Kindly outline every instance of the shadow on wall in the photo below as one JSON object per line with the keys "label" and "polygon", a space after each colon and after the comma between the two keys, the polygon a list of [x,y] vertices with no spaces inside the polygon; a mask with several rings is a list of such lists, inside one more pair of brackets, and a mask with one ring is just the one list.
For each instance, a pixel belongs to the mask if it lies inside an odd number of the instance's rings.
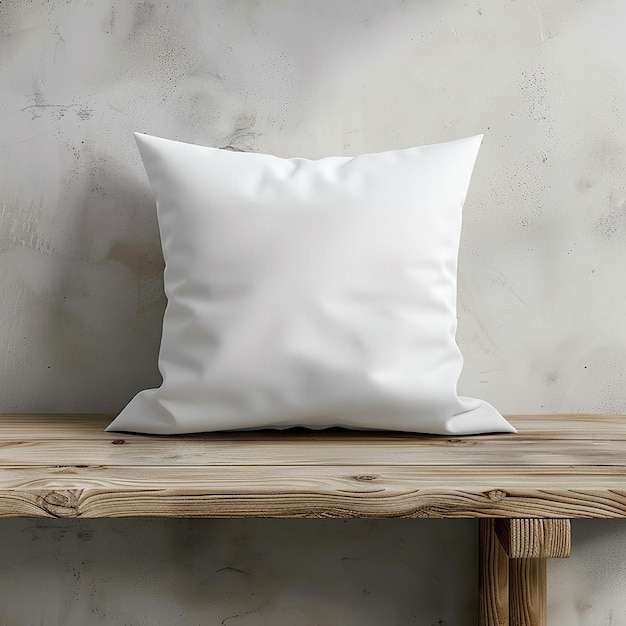
{"label": "shadow on wall", "polygon": [[163,315],[166,303],[163,287],[164,262],[159,237],[155,206],[146,181],[141,181],[143,171],[140,164],[133,178],[123,171],[124,164],[111,161],[109,155],[96,155],[97,167],[93,170],[91,184],[83,185],[82,194],[75,202],[83,213],[76,223],[74,237],[83,246],[79,258],[85,262],[76,269],[81,275],[69,275],[69,284],[86,284],[89,302],[82,312],[86,341],[98,340],[90,351],[91,384],[104,396],[98,406],[105,404],[117,411],[140,389],[160,384],[157,362]]}
{"label": "shadow on wall", "polygon": [[[45,211],[33,207],[31,202],[20,202],[6,210],[8,217],[1,225],[0,242],[4,254],[0,257],[2,309],[6,324],[2,339],[8,342],[2,388],[12,393],[2,395],[0,411],[66,412],[87,411],[99,412],[119,410],[139,389],[160,384],[157,362],[165,300],[162,276],[164,264],[159,237],[154,202],[139,166],[133,169],[134,178],[126,172],[128,165],[107,154],[92,151],[86,138],[81,157],[81,168],[64,173],[57,198],[47,196]],[[31,224],[28,236],[13,236],[24,231],[13,227],[13,221],[18,225]]]}
{"label": "shadow on wall", "polygon": [[7,623],[70,626],[88,623],[150,624],[299,625],[390,626],[414,623],[423,626],[469,626],[477,623],[476,586],[468,572],[476,572],[476,523],[464,520],[150,520],[5,520],[0,545],[5,566],[0,572],[0,622]]}

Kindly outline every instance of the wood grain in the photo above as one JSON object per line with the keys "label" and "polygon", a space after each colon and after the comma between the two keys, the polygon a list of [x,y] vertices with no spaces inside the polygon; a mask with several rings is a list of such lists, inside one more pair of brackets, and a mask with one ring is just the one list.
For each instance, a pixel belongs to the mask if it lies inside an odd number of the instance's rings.
{"label": "wood grain", "polygon": [[495,528],[495,519],[483,519],[479,523],[479,626],[509,626],[509,561],[496,535]]}
{"label": "wood grain", "polygon": [[436,437],[423,435],[339,430],[323,431],[296,430],[209,434],[171,437],[108,433],[103,431],[112,416],[64,415],[1,415],[0,420],[0,516],[120,517],[125,516],[272,517],[485,517],[522,518],[626,517],[626,416],[530,416],[510,417],[519,430],[519,435],[488,435],[468,437]]}
{"label": "wood grain", "polygon": [[570,556],[571,546],[571,531],[569,519],[508,519],[495,521],[495,530],[503,548],[509,558],[565,558]]}
{"label": "wood grain", "polygon": [[541,558],[525,559],[511,559],[509,563],[509,604],[510,626],[547,626],[547,598],[546,559]]}
{"label": "wood grain", "polygon": [[[0,516],[8,517],[29,514],[46,517],[57,513],[43,505],[57,493],[72,495],[71,516],[92,517],[168,516],[177,517],[368,517],[372,518],[395,517],[433,518],[530,517],[626,517],[626,491],[616,491],[572,489],[565,477],[546,477],[561,483],[562,487],[538,490],[524,485],[524,475],[504,475],[487,479],[480,472],[442,477],[437,468],[416,468],[380,467],[372,474],[364,466],[320,467],[295,466],[271,467],[240,466],[207,468],[189,467],[60,467],[50,468],[29,468],[11,467],[0,470]],[[590,482],[590,476],[580,475],[581,482]],[[515,485],[503,491],[502,484]],[[533,477],[541,484],[541,474]]]}
{"label": "wood grain", "polygon": [[599,441],[595,442],[546,440],[538,441],[522,436],[500,440],[458,439],[439,438],[435,440],[405,439],[394,440],[383,437],[310,439],[305,433],[298,437],[283,438],[276,434],[255,440],[250,439],[134,437],[107,434],[107,439],[14,439],[0,442],[0,465],[49,465],[51,455],[69,465],[128,465],[139,464],[162,465],[266,465],[270,458],[272,465],[323,465],[361,464],[370,466],[385,465],[414,465],[458,467],[479,466],[494,466],[494,471],[503,466],[565,466],[574,465],[623,467],[626,456],[626,441]]}

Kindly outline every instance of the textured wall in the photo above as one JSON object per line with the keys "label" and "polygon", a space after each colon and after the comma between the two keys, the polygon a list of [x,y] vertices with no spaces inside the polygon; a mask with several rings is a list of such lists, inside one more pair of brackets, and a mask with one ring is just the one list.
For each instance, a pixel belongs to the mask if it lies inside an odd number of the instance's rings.
{"label": "textured wall", "polygon": [[[625,4],[619,0],[341,0],[153,0],[1,0],[0,13],[0,411],[116,411],[139,389],[159,383],[156,361],[163,308],[162,265],[154,208],[130,131],[136,130],[209,145],[313,157],[397,148],[486,132],[466,207],[459,280],[459,340],[467,361],[459,390],[488,399],[505,412],[597,411],[626,413],[626,89]],[[0,625],[112,623],[173,624],[184,610],[190,623],[259,624],[442,624],[468,626],[475,623],[473,522],[386,522],[333,524],[262,522],[91,522],[81,525],[18,521],[1,524],[0,547]],[[625,574],[626,524],[581,521],[574,526],[574,558],[553,564],[549,622],[556,626],[626,624],[626,603],[619,580]],[[46,615],[32,597],[50,607]]]}

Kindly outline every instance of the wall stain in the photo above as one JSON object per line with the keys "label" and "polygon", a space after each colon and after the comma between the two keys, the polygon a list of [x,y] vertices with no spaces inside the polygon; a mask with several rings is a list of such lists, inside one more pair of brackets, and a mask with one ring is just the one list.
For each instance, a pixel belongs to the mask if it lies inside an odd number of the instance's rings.
{"label": "wall stain", "polygon": [[82,542],[87,542],[93,538],[94,532],[91,528],[84,527],[76,531],[76,535],[78,539]]}
{"label": "wall stain", "polygon": [[102,261],[115,261],[122,264],[130,270],[135,277],[140,278],[147,278],[162,275],[164,268],[164,262],[160,244],[159,242],[138,243],[130,243],[122,241],[116,241],[112,245],[107,255]]}
{"label": "wall stain", "polygon": [[94,109],[86,106],[71,104],[34,103],[5,113],[0,116],[3,117],[17,113],[29,113],[31,116],[31,121],[42,118],[45,113],[55,121],[60,121],[69,112],[74,113],[79,121],[88,121],[94,116]]}
{"label": "wall stain", "polygon": [[235,127],[231,134],[222,139],[225,149],[242,152],[249,152],[254,151],[256,136],[256,115],[251,113],[241,113],[234,121]]}
{"label": "wall stain", "polygon": [[43,196],[40,196],[39,201],[23,204],[18,201],[2,204],[0,210],[0,253],[15,247],[25,247],[47,255],[52,255],[56,252],[48,237],[40,232],[38,224],[43,214]]}
{"label": "wall stain", "polygon": [[115,26],[117,18],[117,14],[115,5],[114,3],[111,9],[111,14],[110,19],[108,24],[108,28],[104,28],[104,32],[108,34],[112,34],[115,28]]}
{"label": "wall stain", "polygon": [[220,573],[229,572],[242,574],[247,575],[251,575],[250,572],[233,567],[229,566],[225,566],[227,567],[223,567],[216,570],[216,573]]}
{"label": "wall stain", "polygon": [[548,100],[547,79],[546,68],[540,65],[536,67],[522,70],[520,75],[519,90],[527,104],[529,119],[536,122],[545,122],[551,116],[551,108]]}
{"label": "wall stain", "polygon": [[92,360],[92,356],[85,343],[84,339],[88,334],[88,330],[78,315],[57,304],[46,303],[47,315],[47,326],[43,335],[43,342],[47,347],[55,368],[66,371],[73,371],[82,369],[88,366]]}
{"label": "wall stain", "polygon": [[229,621],[249,616],[265,608],[266,604],[264,604],[248,611],[238,613],[225,617],[221,622],[222,625],[226,626]]}
{"label": "wall stain", "polygon": [[137,296],[136,305],[136,321],[138,322],[144,317],[157,314],[162,314],[165,306],[165,297],[163,285],[163,271],[165,267],[160,242],[132,243],[121,241],[115,241],[112,245],[108,253],[100,263],[113,262],[121,264],[130,272],[130,279],[135,284]]}
{"label": "wall stain", "polygon": [[612,192],[609,198],[609,210],[597,219],[594,226],[594,230],[599,237],[607,243],[612,241],[617,238],[623,231],[625,213],[624,206],[626,203],[626,199],[616,200]]}
{"label": "wall stain", "polygon": [[597,234],[605,241],[611,241],[618,234],[620,223],[622,218],[621,214],[616,211],[612,211],[602,216],[596,221],[594,229]]}
{"label": "wall stain", "polygon": [[139,2],[135,5],[134,14],[132,17],[132,25],[129,34],[129,39],[133,38],[152,21],[153,21],[155,8],[154,3],[146,1]]}
{"label": "wall stain", "polygon": [[559,378],[559,376],[558,372],[554,371],[549,373],[545,376],[545,381],[547,385],[554,385],[558,382]]}

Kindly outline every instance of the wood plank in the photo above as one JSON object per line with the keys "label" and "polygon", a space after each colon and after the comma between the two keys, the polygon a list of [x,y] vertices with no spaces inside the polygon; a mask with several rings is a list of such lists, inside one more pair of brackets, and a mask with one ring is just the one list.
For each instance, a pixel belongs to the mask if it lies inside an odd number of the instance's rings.
{"label": "wood plank", "polygon": [[364,474],[363,466],[345,467],[282,467],[225,466],[212,468],[170,467],[4,468],[0,470],[0,516],[119,517],[147,516],[168,517],[358,517],[381,518],[385,517],[452,518],[477,517],[626,518],[626,476],[593,474],[594,468],[577,468],[579,472],[565,475],[536,468],[529,481],[529,472],[501,470],[495,477],[490,467],[449,475],[437,468],[380,467],[375,474]]}
{"label": "wood plank", "polygon": [[[114,418],[113,414],[0,414],[0,440],[22,439],[35,438],[39,440],[65,438],[107,439],[121,434],[107,433],[103,430]],[[536,415],[507,415],[507,419],[524,435],[536,438],[593,440],[600,439],[609,440],[626,439],[626,415],[574,414],[538,414]],[[324,438],[328,436],[347,438],[351,437],[367,439],[373,437],[382,436],[394,439],[412,438],[421,436],[411,433],[401,433],[374,431],[354,431],[339,429],[312,431],[301,429],[290,429],[282,431],[247,431],[204,434],[191,436],[200,438],[253,439],[279,436],[283,439],[287,439],[293,434],[298,437],[305,433],[312,437]],[[480,439],[496,440],[502,438],[502,433],[476,436]],[[123,438],[142,437],[146,436],[124,433]]]}
{"label": "wood plank", "polygon": [[509,560],[496,536],[494,519],[482,519],[479,523],[479,626],[509,626]]}
{"label": "wood plank", "polygon": [[566,558],[570,556],[571,546],[571,534],[570,521],[566,519],[514,519],[510,520],[497,520],[495,524],[496,533],[504,550],[509,558]]}
{"label": "wood plank", "polygon": [[506,435],[496,440],[482,440],[478,438],[405,438],[397,440],[382,437],[370,438],[312,438],[304,433],[284,440],[279,436],[255,440],[249,438],[145,437],[122,437],[110,434],[97,440],[81,439],[16,439],[0,442],[0,465],[31,465],[38,466],[64,464],[72,465],[276,465],[409,465],[456,466],[460,468],[480,466],[508,467],[513,466],[609,466],[622,467],[626,465],[626,441],[539,441],[520,435]]}
{"label": "wood plank", "polygon": [[[419,488],[441,487],[446,490],[456,487],[475,489],[490,489],[490,499],[495,503],[507,498],[510,490],[527,488],[531,491],[570,489],[574,492],[592,490],[620,498],[621,489],[626,489],[626,468],[577,467],[573,468],[543,467],[539,466],[527,468],[511,467],[500,469],[496,475],[491,467],[471,467],[461,472],[454,468],[443,468],[427,466],[380,466],[375,473],[365,473],[363,465],[345,466],[281,466],[267,465],[262,468],[272,479],[293,477],[297,480],[311,476],[323,475],[329,472],[354,479],[370,490],[389,477],[403,485],[413,484]],[[183,486],[190,481],[202,487],[212,485],[216,477],[260,475],[259,467],[253,466],[160,466],[130,465],[126,466],[64,465],[47,467],[13,466],[0,467],[0,489],[17,489],[31,485],[67,484],[73,481],[79,488],[86,481],[84,486],[91,486],[94,480],[125,479],[139,480],[153,486]],[[505,485],[506,490],[497,488]]]}
{"label": "wood plank", "polygon": [[604,439],[626,439],[626,415],[620,414],[611,415],[605,414],[546,414],[542,415],[512,415],[507,417],[520,432],[530,437],[564,440],[573,439],[589,440]]}
{"label": "wood plank", "polygon": [[509,566],[509,598],[510,626],[547,626],[547,600],[546,559],[537,558],[535,559],[510,559]]}
{"label": "wood plank", "polygon": [[[102,431],[112,416],[13,416],[0,416],[0,515],[121,516],[149,515],[196,516],[473,517],[527,517],[531,518],[626,517],[626,447],[620,433],[626,432],[625,416],[522,416],[519,420],[540,430],[545,421],[548,435],[535,439],[527,434],[466,437],[439,437],[401,433],[376,433],[360,431],[309,431],[301,430],[205,434],[179,437],[108,434]],[[569,432],[580,432],[580,439],[555,440],[557,423]],[[587,441],[582,434],[592,427],[598,438]]]}

